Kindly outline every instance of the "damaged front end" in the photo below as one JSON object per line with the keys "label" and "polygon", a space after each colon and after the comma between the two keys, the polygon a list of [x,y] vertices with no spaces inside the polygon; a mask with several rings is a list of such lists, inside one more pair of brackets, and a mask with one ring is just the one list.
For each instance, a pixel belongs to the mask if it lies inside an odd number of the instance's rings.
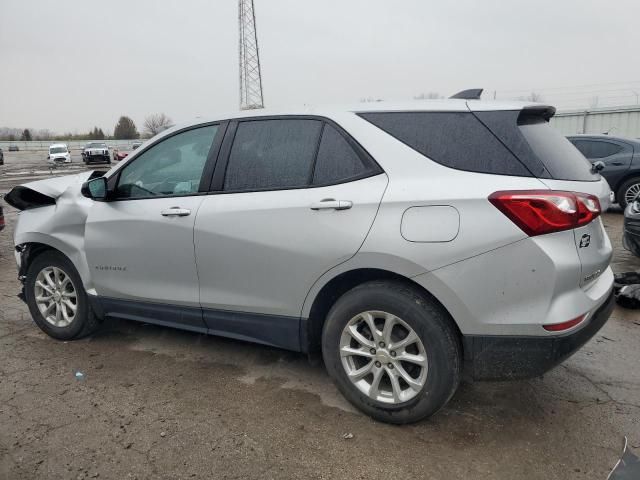
{"label": "damaged front end", "polygon": [[18,269],[18,277],[23,285],[23,290],[18,296],[24,301],[24,284],[29,266],[34,258],[45,250],[52,249],[62,252],[71,260],[83,279],[88,281],[88,271],[84,249],[84,228],[91,201],[82,195],[81,188],[84,182],[102,176],[102,172],[86,172],[81,174],[59,177],[32,182],[15,187],[3,197],[7,203],[20,211],[14,231],[15,256]]}

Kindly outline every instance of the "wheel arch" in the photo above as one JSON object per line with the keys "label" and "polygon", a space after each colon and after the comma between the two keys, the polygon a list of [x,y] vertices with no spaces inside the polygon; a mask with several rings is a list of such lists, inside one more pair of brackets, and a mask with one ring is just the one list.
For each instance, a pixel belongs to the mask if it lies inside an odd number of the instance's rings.
{"label": "wheel arch", "polygon": [[463,347],[462,334],[455,320],[443,303],[424,287],[407,276],[382,268],[356,268],[339,273],[329,280],[321,287],[310,303],[308,315],[304,316],[301,327],[301,344],[302,350],[311,354],[319,352],[321,348],[322,331],[328,312],[338,299],[348,291],[366,282],[384,280],[399,282],[409,285],[417,291],[436,302],[448,316],[460,340],[461,349]]}
{"label": "wheel arch", "polygon": [[75,248],[71,245],[67,244],[55,237],[44,234],[36,233],[32,233],[25,235],[21,235],[19,243],[17,243],[15,248],[20,256],[19,278],[25,276],[28,268],[35,258],[46,251],[57,251],[66,257],[73,265],[76,269],[86,290],[90,287],[90,279],[89,270],[84,253],[79,249]]}

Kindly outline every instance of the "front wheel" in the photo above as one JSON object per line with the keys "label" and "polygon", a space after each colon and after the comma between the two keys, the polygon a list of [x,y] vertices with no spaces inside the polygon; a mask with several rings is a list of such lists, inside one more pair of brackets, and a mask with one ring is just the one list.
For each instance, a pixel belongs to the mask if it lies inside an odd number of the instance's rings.
{"label": "front wheel", "polygon": [[397,282],[374,281],[363,284],[346,293],[338,300],[329,313],[323,330],[322,345],[324,362],[330,375],[343,395],[359,409],[380,421],[399,424],[410,423],[431,416],[446,404],[457,388],[461,377],[462,359],[460,341],[448,313],[431,297],[412,286]]}
{"label": "front wheel", "polygon": [[616,196],[619,204],[623,210],[628,204],[633,202],[636,196],[640,195],[640,177],[634,177],[624,182],[618,191]]}
{"label": "front wheel", "polygon": [[90,305],[80,277],[72,263],[61,253],[53,251],[46,251],[35,258],[28,269],[25,284],[25,293],[28,306],[33,319],[40,328],[51,337],[62,340],[69,340],[83,337],[91,334],[100,326],[100,320],[93,311]]}

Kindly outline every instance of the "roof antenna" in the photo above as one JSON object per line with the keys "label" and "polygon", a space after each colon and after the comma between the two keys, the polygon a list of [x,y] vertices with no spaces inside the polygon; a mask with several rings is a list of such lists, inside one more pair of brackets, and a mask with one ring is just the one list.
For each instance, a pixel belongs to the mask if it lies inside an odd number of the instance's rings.
{"label": "roof antenna", "polygon": [[480,100],[483,89],[481,88],[474,89],[469,89],[461,91],[451,96],[450,99],[457,99],[476,100]]}

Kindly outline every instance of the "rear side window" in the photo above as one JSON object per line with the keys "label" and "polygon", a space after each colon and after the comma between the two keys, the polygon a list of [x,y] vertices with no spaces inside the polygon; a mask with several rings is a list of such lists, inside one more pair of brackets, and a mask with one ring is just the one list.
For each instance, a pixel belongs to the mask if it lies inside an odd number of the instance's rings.
{"label": "rear side window", "polygon": [[367,170],[362,161],[347,141],[335,128],[328,124],[326,124],[323,131],[314,172],[313,181],[313,185],[321,185],[342,182],[365,174]]}
{"label": "rear side window", "polygon": [[519,159],[496,138],[489,129],[470,112],[386,112],[384,113],[364,113],[360,116],[432,160],[445,166],[461,170],[493,174],[520,176],[533,176],[532,172],[523,165]]}
{"label": "rear side window", "polygon": [[252,190],[300,187],[308,184],[311,177],[313,165],[323,122],[317,120],[297,119],[277,119],[273,120],[243,121],[239,123],[231,150],[224,183],[224,190]]}
{"label": "rear side window", "polygon": [[595,159],[605,158],[619,153],[624,148],[619,145],[610,142],[604,141],[573,139],[571,141],[574,145],[586,158]]}

